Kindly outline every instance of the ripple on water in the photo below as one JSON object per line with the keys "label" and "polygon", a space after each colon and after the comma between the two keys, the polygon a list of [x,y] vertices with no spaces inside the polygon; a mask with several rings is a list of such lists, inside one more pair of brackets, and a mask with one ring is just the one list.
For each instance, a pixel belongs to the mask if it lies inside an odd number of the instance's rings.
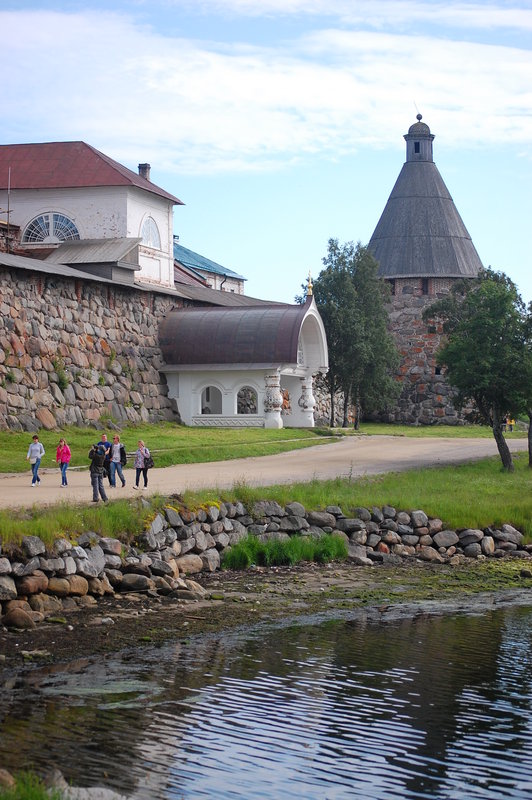
{"label": "ripple on water", "polygon": [[33,673],[31,679],[0,697],[0,761],[12,770],[33,764],[38,771],[55,761],[75,785],[107,785],[135,800],[217,798],[334,800],[338,798],[462,800],[532,797],[532,738],[530,677],[532,664],[532,609],[521,608],[492,612],[483,616],[422,619],[358,628],[348,624],[303,625],[193,640],[159,649],[144,649],[133,658],[87,662],[72,671]]}

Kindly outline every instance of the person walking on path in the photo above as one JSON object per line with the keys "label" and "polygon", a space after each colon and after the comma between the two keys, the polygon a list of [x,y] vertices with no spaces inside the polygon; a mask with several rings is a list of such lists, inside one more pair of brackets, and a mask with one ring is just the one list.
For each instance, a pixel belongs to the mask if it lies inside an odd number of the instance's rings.
{"label": "person walking on path", "polygon": [[116,488],[116,475],[118,475],[121,481],[122,487],[126,486],[126,481],[123,472],[122,467],[126,465],[127,457],[124,445],[120,441],[120,436],[115,433],[110,451],[111,455],[110,466],[110,483],[111,487]]}
{"label": "person walking on path", "polygon": [[39,441],[39,437],[36,433],[32,438],[32,442],[29,446],[26,460],[29,460],[32,468],[32,487],[40,485],[41,481],[38,475],[39,468],[42,458],[45,454],[45,450],[43,444]]}
{"label": "person walking on path", "polygon": [[135,454],[135,459],[134,464],[136,471],[135,489],[139,489],[139,482],[141,473],[142,473],[144,482],[144,488],[147,488],[148,482],[148,468],[145,463],[150,456],[150,452],[142,440],[138,440],[138,448]]}
{"label": "person walking on path", "polygon": [[88,457],[91,459],[90,472],[93,495],[92,502],[99,502],[99,495],[105,503],[108,499],[104,487],[103,480],[105,468],[104,468],[106,452],[105,447],[101,444],[94,444],[89,452]]}
{"label": "person walking on path", "polygon": [[56,453],[56,461],[60,466],[61,475],[62,481],[61,486],[65,488],[68,484],[66,474],[69,463],[71,459],[71,451],[65,439],[61,437]]}
{"label": "person walking on path", "polygon": [[101,435],[101,440],[97,444],[104,447],[105,449],[104,475],[108,477],[110,486],[112,485],[111,478],[110,466],[111,456],[111,450],[112,444],[108,440],[107,434],[103,433]]}

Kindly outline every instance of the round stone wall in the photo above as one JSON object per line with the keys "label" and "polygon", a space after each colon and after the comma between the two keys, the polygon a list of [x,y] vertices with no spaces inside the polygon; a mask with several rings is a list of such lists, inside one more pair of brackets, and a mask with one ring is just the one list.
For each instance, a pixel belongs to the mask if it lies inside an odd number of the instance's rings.
{"label": "round stone wall", "polygon": [[404,278],[393,281],[394,291],[387,309],[389,315],[390,329],[400,353],[401,361],[397,379],[401,384],[401,393],[394,408],[386,414],[387,421],[405,424],[463,424],[463,418],[453,406],[451,389],[446,382],[443,372],[437,365],[437,352],[442,342],[442,327],[440,323],[423,321],[422,316],[425,309],[449,292],[453,279],[410,279]]}

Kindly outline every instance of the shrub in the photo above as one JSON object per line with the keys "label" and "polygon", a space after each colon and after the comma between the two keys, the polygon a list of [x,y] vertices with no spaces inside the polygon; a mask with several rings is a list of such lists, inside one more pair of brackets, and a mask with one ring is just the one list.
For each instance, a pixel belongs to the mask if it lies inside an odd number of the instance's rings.
{"label": "shrub", "polygon": [[292,565],[304,561],[324,563],[334,560],[344,560],[347,556],[347,547],[343,538],[337,535],[332,534],[316,539],[306,536],[296,535],[285,541],[273,539],[267,542],[261,542],[257,537],[249,535],[225,552],[222,559],[222,567],[226,569],[246,569],[254,564],[260,566],[271,566]]}

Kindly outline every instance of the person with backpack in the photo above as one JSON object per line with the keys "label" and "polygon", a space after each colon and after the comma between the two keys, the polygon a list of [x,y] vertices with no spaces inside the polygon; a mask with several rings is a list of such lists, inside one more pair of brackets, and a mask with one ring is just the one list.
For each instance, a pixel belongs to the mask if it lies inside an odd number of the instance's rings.
{"label": "person with backpack", "polygon": [[106,448],[101,444],[94,444],[89,452],[88,456],[91,461],[90,468],[90,472],[93,495],[92,502],[99,502],[99,495],[105,503],[108,501],[104,486],[103,480],[105,471]]}
{"label": "person with backpack", "polygon": [[112,445],[109,441],[106,433],[101,433],[101,440],[97,444],[105,448],[104,476],[107,477],[109,481],[109,485],[112,486],[111,475],[110,463],[111,459],[111,451]]}

